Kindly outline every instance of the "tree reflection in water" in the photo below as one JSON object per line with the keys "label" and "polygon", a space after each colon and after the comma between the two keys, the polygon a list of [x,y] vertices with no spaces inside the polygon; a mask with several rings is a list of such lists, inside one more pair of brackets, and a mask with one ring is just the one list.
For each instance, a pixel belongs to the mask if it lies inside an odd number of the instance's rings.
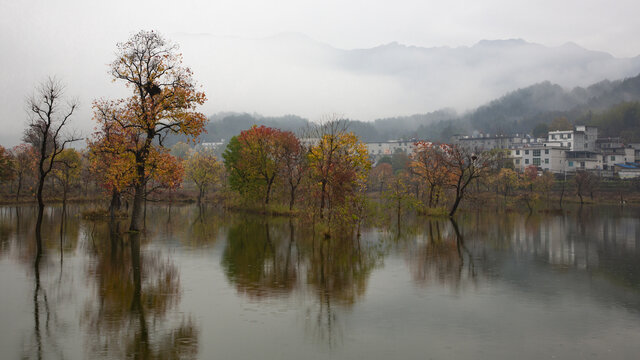
{"label": "tree reflection in water", "polygon": [[287,221],[276,219],[267,220],[245,217],[229,228],[222,263],[226,276],[239,292],[254,300],[259,300],[264,298],[289,296],[293,291],[308,292],[314,294],[315,301],[305,310],[306,328],[309,333],[320,341],[332,345],[341,339],[341,330],[338,324],[336,308],[348,309],[365,293],[367,281],[374,267],[379,264],[383,254],[378,243],[354,236],[326,238],[310,232],[304,231],[305,227],[292,220]]}
{"label": "tree reflection in water", "polygon": [[90,301],[86,305],[83,317],[83,322],[90,332],[88,349],[92,357],[150,359],[196,358],[198,349],[198,331],[191,319],[167,319],[167,312],[178,304],[180,297],[180,286],[178,270],[170,260],[162,258],[158,252],[141,251],[141,242],[145,239],[141,233],[135,233],[122,236],[117,232],[102,229],[94,234],[107,234],[108,238],[99,239],[94,261],[89,265],[88,274],[95,283],[97,294],[97,301]]}
{"label": "tree reflection in water", "polygon": [[470,284],[477,285],[478,277],[478,270],[476,266],[476,258],[466,245],[464,236],[459,225],[455,220],[433,219],[426,219],[426,229],[418,224],[416,225],[424,231],[415,231],[410,240],[405,240],[406,256],[413,279],[417,284],[424,286],[436,283],[448,286],[455,290]]}

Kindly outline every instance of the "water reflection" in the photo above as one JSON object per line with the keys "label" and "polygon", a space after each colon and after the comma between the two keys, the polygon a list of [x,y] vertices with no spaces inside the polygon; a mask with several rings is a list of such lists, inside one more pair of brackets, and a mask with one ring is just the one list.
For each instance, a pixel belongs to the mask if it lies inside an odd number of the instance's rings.
{"label": "water reflection", "polygon": [[227,277],[236,287],[238,291],[252,298],[282,296],[292,291],[297,285],[298,271],[300,267],[300,261],[299,252],[293,236],[294,228],[292,224],[287,227],[282,221],[274,223],[267,221],[262,222],[257,219],[250,220],[245,217],[229,228],[227,236],[227,244],[221,259]]}
{"label": "water reflection", "polygon": [[94,232],[94,236],[98,234],[107,234],[108,236],[93,239],[97,245],[93,260],[89,264],[87,272],[95,284],[97,296],[86,303],[83,319],[89,333],[88,342],[88,349],[92,357],[148,359],[173,358],[195,358],[198,350],[198,331],[191,318],[167,319],[167,312],[176,306],[180,300],[180,285],[178,268],[168,259],[163,258],[159,252],[141,251],[141,243],[145,238],[139,233],[122,236],[111,227],[111,232],[106,229]]}
{"label": "water reflection", "polygon": [[[360,238],[353,236],[324,238],[301,220],[235,215],[195,206],[149,206],[146,234],[121,234],[126,224],[82,220],[80,207],[70,205],[64,213],[60,207],[46,208],[43,227],[44,254],[37,258],[34,228],[35,210],[31,207],[0,207],[0,273],[4,338],[0,340],[8,358],[209,358],[226,355],[230,358],[249,358],[265,355],[251,344],[283,348],[282,358],[389,358],[389,349],[403,348],[400,358],[419,358],[433,348],[442,357],[474,354],[477,347],[496,357],[512,357],[528,346],[524,338],[542,339],[532,357],[577,356],[553,344],[568,344],[603,357],[607,348],[591,340],[595,336],[616,345],[613,357],[624,358],[631,348],[627,340],[640,332],[640,208],[576,208],[564,212],[535,214],[465,212],[454,221],[413,216],[404,216],[400,228],[394,220],[386,227],[364,227]],[[504,308],[519,314],[506,323],[499,317]]]}
{"label": "water reflection", "polygon": [[302,293],[310,293],[316,300],[305,309],[306,327],[309,333],[322,342],[333,344],[340,339],[340,330],[335,328],[337,314],[334,307],[348,308],[365,294],[367,281],[373,269],[380,264],[384,254],[381,244],[372,238],[342,237],[326,238],[315,233],[308,227],[293,220],[252,218],[244,216],[228,229],[226,246],[222,256],[222,264],[228,279],[240,293],[254,300],[273,297],[286,297],[296,290]]}

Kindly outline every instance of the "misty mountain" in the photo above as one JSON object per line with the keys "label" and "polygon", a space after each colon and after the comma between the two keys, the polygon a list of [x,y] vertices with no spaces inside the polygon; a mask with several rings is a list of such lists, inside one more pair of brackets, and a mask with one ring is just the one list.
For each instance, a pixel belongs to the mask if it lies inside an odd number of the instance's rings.
{"label": "misty mountain", "polygon": [[[574,123],[591,124],[602,126],[615,117],[612,121],[614,132],[618,130],[630,132],[620,124],[620,104],[640,100],[640,75],[627,79],[614,81],[606,80],[584,87],[576,87],[569,90],[547,81],[510,92],[475,109],[461,115],[449,108],[429,113],[383,118],[368,122],[349,119],[349,129],[366,142],[417,138],[438,141],[448,141],[453,134],[471,134],[475,132],[495,134],[528,133],[538,124],[548,124],[555,118],[564,116]],[[207,127],[207,133],[200,137],[200,141],[220,141],[229,138],[254,125],[263,125],[290,131],[304,136],[304,131],[310,123],[308,119],[294,115],[271,117],[255,114],[226,112],[213,115]],[[181,139],[173,138],[167,143],[171,144]]]}
{"label": "misty mountain", "polygon": [[469,134],[476,132],[495,134],[530,133],[537,124],[548,124],[556,117],[566,117],[574,123],[586,123],[590,122],[584,117],[589,114],[603,112],[622,103],[640,101],[640,74],[634,77],[615,81],[605,80],[586,87],[578,87],[568,90],[558,85],[547,81],[510,92],[505,95],[459,117],[421,126],[415,133],[415,137],[426,138],[441,141],[447,141],[454,133],[462,133]]}
{"label": "misty mountain", "polygon": [[336,113],[348,118],[366,121],[402,115],[423,114],[446,108],[454,109],[459,112],[478,107],[510,91],[546,81],[550,81],[564,88],[585,87],[605,79],[619,79],[640,74],[640,57],[628,58],[617,58],[607,53],[585,49],[571,42],[554,48],[519,40],[483,40],[470,47],[422,47],[391,43],[367,49],[338,49],[294,32],[262,39],[245,39],[199,35],[179,35],[174,38],[182,47],[186,63],[190,65],[207,92],[210,102],[205,111],[212,113],[223,111],[246,111],[269,115],[293,113],[315,121],[325,114]]}

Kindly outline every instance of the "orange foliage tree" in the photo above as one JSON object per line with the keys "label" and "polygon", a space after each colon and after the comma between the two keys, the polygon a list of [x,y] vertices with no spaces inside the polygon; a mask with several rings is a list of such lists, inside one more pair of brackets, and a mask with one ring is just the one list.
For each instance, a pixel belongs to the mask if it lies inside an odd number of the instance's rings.
{"label": "orange foliage tree", "polygon": [[420,141],[415,143],[415,151],[411,158],[410,167],[413,173],[418,176],[421,180],[425,182],[428,187],[428,206],[438,205],[440,198],[440,194],[444,186],[453,182],[452,174],[447,167],[444,155],[448,149],[447,145],[436,144],[429,142]]}
{"label": "orange foliage tree", "polygon": [[[140,231],[143,224],[142,212],[147,183],[156,175],[164,172],[168,175],[181,174],[173,171],[177,169],[177,164],[164,149],[163,142],[167,135],[171,133],[185,135],[192,138],[199,136],[204,130],[206,117],[195,109],[207,99],[202,91],[198,91],[190,70],[182,65],[181,55],[177,53],[177,46],[170,43],[157,33],[152,31],[140,31],[124,43],[118,43],[117,58],[109,68],[114,81],[123,81],[134,93],[128,98],[106,103],[111,110],[106,113],[110,116],[99,116],[97,121],[102,121],[100,128],[113,128],[118,137],[109,141],[109,146],[116,146],[119,166],[128,167],[133,161],[133,202],[130,231]],[[179,179],[169,179],[168,183],[173,187]],[[115,145],[112,141],[121,142]]]}

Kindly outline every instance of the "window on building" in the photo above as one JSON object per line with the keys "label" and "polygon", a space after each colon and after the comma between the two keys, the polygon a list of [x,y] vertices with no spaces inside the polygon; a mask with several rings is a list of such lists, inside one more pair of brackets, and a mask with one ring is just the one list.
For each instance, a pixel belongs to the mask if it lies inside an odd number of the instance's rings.
{"label": "window on building", "polygon": [[572,138],[572,134],[568,134],[568,138],[571,139]]}
{"label": "window on building", "polygon": [[533,158],[533,165],[539,166],[541,163],[541,159],[539,158]]}
{"label": "window on building", "polygon": [[580,162],[580,165],[583,169],[585,166],[585,162]]}
{"label": "window on building", "polygon": [[610,156],[610,160],[613,161],[617,160],[616,159],[615,156]]}
{"label": "window on building", "polygon": [[539,157],[541,153],[541,150],[533,150],[533,155],[534,157],[537,156]]}
{"label": "window on building", "polygon": [[568,164],[569,167],[573,167],[573,161],[569,161]]}
{"label": "window on building", "polygon": [[516,152],[516,155],[520,155],[520,150],[516,150],[515,154]]}
{"label": "window on building", "polygon": [[516,165],[519,165],[520,163],[520,159],[516,159],[515,162]]}
{"label": "window on building", "polygon": [[549,149],[545,149],[545,155],[548,155],[549,153]]}
{"label": "window on building", "polygon": [[544,161],[545,164],[549,164],[549,159],[547,158],[545,158]]}
{"label": "window on building", "polygon": [[525,159],[525,164],[529,164],[529,159]]}
{"label": "window on building", "polygon": [[529,150],[525,150],[524,154],[525,152],[525,155],[529,155]]}

